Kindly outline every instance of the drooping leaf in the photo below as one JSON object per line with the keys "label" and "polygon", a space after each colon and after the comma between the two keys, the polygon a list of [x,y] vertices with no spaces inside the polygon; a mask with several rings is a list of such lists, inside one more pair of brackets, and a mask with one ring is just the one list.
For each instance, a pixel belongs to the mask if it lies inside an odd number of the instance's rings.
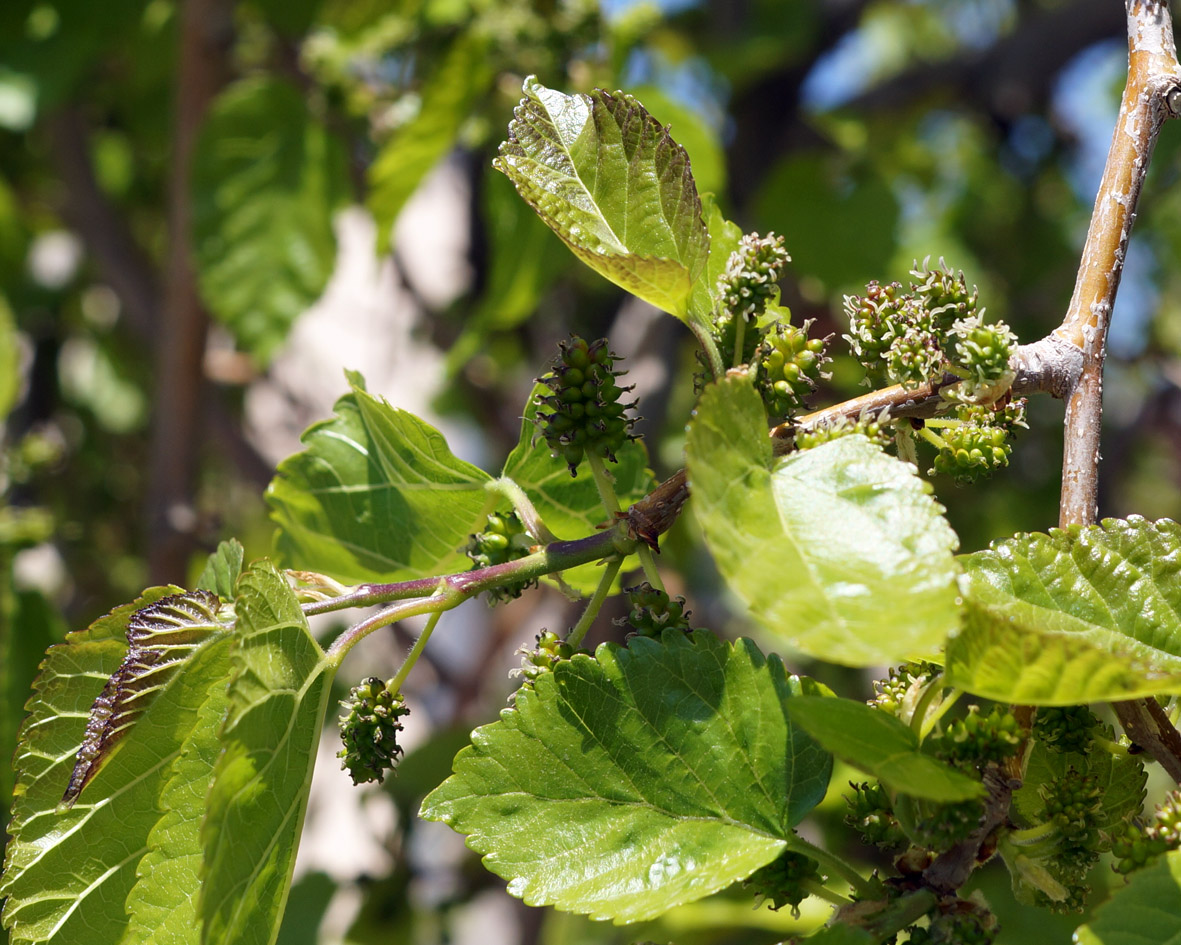
{"label": "drooping leaf", "polygon": [[793,700],[787,707],[791,721],[809,734],[828,751],[856,768],[874,776],[894,791],[916,797],[945,802],[960,801],[982,796],[983,790],[981,783],[920,750],[918,736],[913,730],[895,717],[860,702],[844,699],[808,697]]}
{"label": "drooping leaf", "polygon": [[212,636],[225,630],[217,614],[218,598],[208,592],[195,591],[166,596],[135,612],[128,621],[126,632],[128,652],[91,707],[82,744],[77,753],[75,765],[62,799],[63,805],[72,806],[86,786],[109,760],[123,739],[196,650]]}
{"label": "drooping leaf", "polygon": [[1099,525],[1027,535],[993,544],[991,549],[963,557],[967,610],[964,627],[947,645],[948,683],[990,699],[1036,705],[1068,705],[1181,692],[1181,584],[1181,525],[1167,520],[1153,523],[1135,516],[1125,520],[1108,519]]}
{"label": "drooping leaf", "polygon": [[703,216],[709,230],[709,254],[706,267],[702,275],[694,285],[691,308],[695,312],[705,314],[713,311],[718,301],[718,280],[724,271],[729,257],[738,247],[743,235],[742,229],[735,223],[725,218],[712,194],[704,194],[702,198]]}
{"label": "drooping leaf", "polygon": [[243,567],[245,551],[241,543],[235,539],[220,542],[215,552],[209,556],[197,584],[197,589],[212,592],[224,600],[232,600],[235,595],[236,584]]}
{"label": "drooping leaf", "polygon": [[681,319],[687,318],[689,297],[709,255],[709,236],[701,215],[701,204],[685,152],[637,100],[629,95],[598,90],[590,95],[563,95],[529,77],[495,166],[509,176],[522,196],[583,262],[617,285]]}
{"label": "drooping leaf", "polygon": [[394,221],[422,180],[455,144],[461,126],[477,101],[488,89],[495,74],[489,63],[486,38],[469,31],[457,36],[422,90],[420,108],[416,117],[399,130],[382,146],[369,169],[369,192],[367,204],[377,223],[379,253],[389,249]]}
{"label": "drooping leaf", "polygon": [[424,800],[422,815],[469,835],[468,843],[492,871],[509,880],[509,891],[527,902],[627,922],[649,918],[730,885],[774,859],[789,843],[792,828],[823,796],[830,772],[830,758],[787,720],[784,703],[816,687],[786,674],[777,656],[764,657],[749,640],[728,645],[704,630],[688,635],[668,630],[660,641],[638,637],[626,648],[604,643],[593,658],[577,655],[536,680],[535,689],[519,691],[515,708],[502,712],[500,721],[473,732],[473,745],[456,756],[454,775]]}
{"label": "drooping leaf", "polygon": [[491,501],[484,487],[489,475],[452,455],[442,435],[427,423],[356,387],[336,403],[334,418],[312,425],[302,438],[307,449],[283,461],[266,493],[273,520],[279,525],[276,550],[286,566],[319,571],[344,582],[396,581],[467,568],[471,562],[459,552],[469,535],[480,530]]}
{"label": "drooping leaf", "polygon": [[1080,945],[1172,945],[1181,940],[1181,851],[1172,851],[1157,862],[1132,874],[1128,885],[1114,892],[1111,899],[1097,908],[1093,919],[1075,932],[1074,941]]}
{"label": "drooping leaf", "polygon": [[202,857],[200,834],[205,798],[211,783],[220,745],[218,734],[227,709],[226,680],[230,674],[230,637],[225,636],[193,657],[192,671],[213,680],[191,729],[181,743],[159,801],[160,817],[148,836],[148,851],[139,862],[136,882],[125,904],[130,917],[129,934],[120,945],[177,945],[199,941],[200,922],[197,911],[197,891],[200,885]]}
{"label": "drooping leaf", "polygon": [[[566,462],[559,457],[555,458],[545,440],[538,435],[534,420],[537,413],[537,397],[552,393],[546,385],[537,383],[525,408],[518,444],[506,459],[502,474],[517,483],[527,494],[545,523],[559,539],[573,539],[593,534],[597,526],[609,520],[590,472],[585,468],[575,477],[571,476]],[[623,508],[640,499],[656,486],[656,480],[648,466],[647,451],[642,441],[627,441],[616,453],[617,463],[606,465],[615,479],[615,490]],[[565,571],[563,577],[570,585],[589,594],[598,583],[601,569],[596,563]],[[630,558],[621,570],[624,574],[635,562]]]}
{"label": "drooping leaf", "polygon": [[18,776],[11,834],[0,885],[0,896],[7,897],[2,920],[14,942],[105,945],[124,942],[131,922],[124,904],[137,879],[137,865],[149,848],[149,836],[161,817],[158,805],[174,759],[200,719],[199,711],[211,686],[223,681],[216,660],[204,656],[227,639],[224,632],[213,633],[155,694],[151,702],[72,808],[58,809],[83,738],[87,711],[107,680],[119,667],[127,650],[124,638],[134,614],[182,591],[178,587],[150,589],[134,603],[122,606],[48,651],[19,739],[16,766]]}
{"label": "drooping leaf", "polygon": [[689,429],[686,456],[695,512],[720,572],[764,629],[806,653],[827,661],[858,666],[892,663],[935,652],[958,621],[955,561],[951,552],[958,540],[912,466],[887,456],[862,436],[850,436],[777,460],[773,457],[765,411],[748,375],[731,375],[704,391]]}
{"label": "drooping leaf", "polygon": [[234,83],[216,99],[202,129],[194,157],[193,188],[193,240],[201,293],[211,312],[232,331],[242,347],[264,364],[285,339],[292,322],[320,296],[334,267],[336,250],[332,216],[347,197],[344,149],[308,111],[303,95],[292,86],[277,79],[247,78]]}
{"label": "drooping leaf", "polygon": [[201,832],[204,869],[198,909],[204,926],[203,945],[269,945],[277,932],[290,886],[296,850],[305,814],[316,749],[329,698],[335,664],[328,660],[310,633],[300,606],[287,582],[269,561],[252,564],[239,581],[237,602],[238,632],[231,655],[233,678],[228,691],[228,709]]}

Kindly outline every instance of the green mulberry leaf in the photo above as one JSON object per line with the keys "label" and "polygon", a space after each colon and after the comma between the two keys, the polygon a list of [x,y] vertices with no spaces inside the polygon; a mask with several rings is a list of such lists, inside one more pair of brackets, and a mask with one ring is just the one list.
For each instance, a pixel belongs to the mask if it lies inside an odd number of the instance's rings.
{"label": "green mulberry leaf", "polygon": [[1097,908],[1094,918],[1075,932],[1074,941],[1080,945],[1170,945],[1181,940],[1181,851],[1173,851],[1154,864],[1133,874],[1128,885],[1115,891],[1111,899]]}
{"label": "green mulberry leaf", "polygon": [[242,571],[245,554],[245,548],[235,539],[220,542],[215,552],[210,555],[197,583],[197,589],[212,592],[224,600],[231,600],[235,597],[237,581]]}
{"label": "green mulberry leaf", "polygon": [[348,197],[344,148],[309,113],[302,93],[289,84],[273,79],[249,78],[232,84],[214,103],[202,129],[194,157],[193,184],[193,241],[201,294],[212,312],[260,363],[266,363],[286,338],[294,319],[319,298],[334,268],[336,252],[333,215]]}
{"label": "green mulberry leaf", "polygon": [[335,670],[310,633],[299,604],[284,577],[267,561],[260,561],[244,573],[237,588],[238,632],[231,655],[232,680],[228,692],[228,712],[220,734],[221,752],[217,759],[201,832],[204,867],[198,910],[204,925],[203,945],[268,945],[275,939],[290,886],[295,854],[305,814],[317,744],[330,698],[331,683]]}
{"label": "green mulberry leaf", "polygon": [[890,458],[861,435],[848,436],[778,460],[773,455],[764,408],[749,376],[732,374],[704,392],[689,428],[686,456],[695,512],[716,563],[729,586],[765,630],[810,655],[835,663],[859,666],[894,663],[935,653],[959,620],[956,586],[958,570],[952,552],[958,540],[912,465]]}
{"label": "green mulberry leaf", "polygon": [[660,641],[636,637],[627,648],[604,643],[593,658],[579,654],[536,679],[532,690],[518,692],[515,708],[502,712],[500,721],[476,730],[472,745],[455,758],[455,774],[423,801],[422,815],[465,833],[490,870],[509,880],[509,891],[527,902],[627,922],[649,918],[738,882],[777,857],[790,844],[793,826],[824,797],[831,760],[812,740],[790,724],[784,709],[801,691],[816,691],[815,685],[787,675],[778,657],[764,657],[749,640],[728,645],[708,632],[667,632]]}
{"label": "green mulberry leaf", "polygon": [[937,801],[952,802],[983,796],[981,783],[920,750],[918,735],[907,725],[885,712],[852,700],[809,697],[795,699],[787,706],[791,720],[837,757],[860,770],[872,775],[896,792]]}
{"label": "green mulberry leaf", "polygon": [[687,318],[690,294],[709,257],[709,237],[686,152],[639,102],[624,93],[598,90],[590,95],[563,95],[529,77],[495,166],[511,178],[521,195],[584,263],[619,286],[683,320]]}
{"label": "green mulberry leaf", "polygon": [[439,431],[417,417],[367,393],[359,383],[336,403],[334,418],[312,425],[302,437],[307,450],[283,461],[266,493],[273,519],[278,525],[277,552],[287,566],[323,572],[343,582],[396,581],[467,568],[468,563],[461,550],[469,535],[481,529],[492,502],[484,486],[492,477],[454,456]]}
{"label": "green mulberry leaf", "polygon": [[134,940],[139,932],[124,905],[137,881],[137,866],[153,845],[152,834],[161,820],[159,805],[175,760],[198,728],[211,722],[200,711],[211,688],[225,685],[224,667],[216,652],[228,646],[229,633],[214,629],[153,687],[150,704],[140,713],[127,709],[122,717],[138,716],[100,766],[96,764],[86,789],[71,807],[60,805],[84,737],[88,709],[102,693],[105,682],[119,670],[129,649],[124,638],[135,616],[183,593],[179,587],[152,588],[134,602],[117,609],[48,651],[18,740],[16,793],[0,891],[6,899],[2,918],[12,941],[104,945]]}
{"label": "green mulberry leaf", "polygon": [[1026,535],[995,543],[990,549],[963,557],[967,611],[964,627],[947,645],[948,683],[994,700],[1037,705],[1069,705],[1181,692],[1181,526],[1171,521],[1149,522],[1139,516],[1124,520],[1110,519],[1093,526]]}

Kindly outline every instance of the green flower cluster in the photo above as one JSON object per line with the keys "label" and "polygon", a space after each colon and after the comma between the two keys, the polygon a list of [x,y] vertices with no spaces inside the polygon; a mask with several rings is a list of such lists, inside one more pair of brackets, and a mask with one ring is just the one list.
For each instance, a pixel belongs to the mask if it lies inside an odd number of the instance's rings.
{"label": "green flower cluster", "polygon": [[522,647],[517,652],[522,656],[521,667],[509,674],[523,678],[522,688],[531,687],[537,678],[552,671],[559,662],[570,659],[577,653],[589,654],[588,650],[574,647],[550,630],[543,630],[537,635],[534,647]]}
{"label": "green flower cluster", "polygon": [[778,283],[784,268],[791,258],[784,246],[783,238],[770,233],[764,238],[753,232],[742,237],[737,249],[732,252],[718,281],[717,295],[721,302],[721,312],[718,318],[718,326],[740,319],[756,321],[770,305],[778,301],[779,294]]}
{"label": "green flower cluster", "polygon": [[815,390],[820,379],[827,376],[821,369],[828,360],[825,355],[827,339],[810,338],[808,332],[812,323],[809,319],[800,329],[784,322],[778,323],[766,332],[756,350],[759,369],[757,384],[771,421],[779,421],[805,405],[806,399]]}
{"label": "green flower cluster", "polygon": [[[489,514],[484,531],[471,535],[464,552],[473,562],[473,568],[478,569],[506,563],[529,555],[535,544],[534,539],[528,534],[522,521],[515,511]],[[524,590],[536,584],[536,581],[522,581],[495,587],[487,592],[490,603],[502,602],[519,597]]]}
{"label": "green flower cluster", "polygon": [[889,796],[878,781],[860,783],[848,782],[854,793],[843,795],[848,809],[844,819],[845,824],[856,830],[866,844],[885,849],[899,848],[907,845],[907,837],[893,812]]}
{"label": "green flower cluster", "polygon": [[410,713],[400,693],[392,691],[387,683],[376,677],[370,677],[351,689],[342,706],[347,713],[338,720],[343,746],[337,757],[342,758],[342,769],[348,771],[354,785],[375,780],[382,783],[386,771],[394,769],[403,751],[397,742],[397,734],[404,729],[400,719]]}
{"label": "green flower cluster", "polygon": [[1057,707],[1038,707],[1033,724],[1033,735],[1043,744],[1054,751],[1084,753],[1088,751],[1100,725],[1099,719],[1084,705]]}
{"label": "green flower cluster", "polygon": [[625,589],[631,608],[628,616],[617,621],[619,626],[630,626],[638,635],[657,638],[667,629],[677,629],[687,632],[691,629],[688,620],[690,613],[685,607],[684,597],[671,598],[666,592],[652,587],[647,581],[636,586]]}
{"label": "green flower cluster", "polygon": [[1025,427],[1025,399],[1005,403],[989,404],[960,403],[957,407],[955,421],[944,421],[938,433],[933,432],[931,424],[923,430],[923,436],[939,449],[930,472],[948,474],[960,482],[971,483],[997,469],[1008,465],[1011,449],[1010,437],[1016,427]]}
{"label": "green flower cluster", "polygon": [[875,697],[869,704],[898,718],[908,725],[919,698],[930,685],[937,684],[937,679],[942,673],[940,666],[922,661],[905,663],[890,669],[886,679],[874,681]]}
{"label": "green flower cluster", "polygon": [[744,885],[754,891],[759,900],[769,902],[773,911],[789,905],[797,917],[799,904],[810,894],[805,885],[809,883],[818,883],[822,881],[818,862],[802,854],[786,851],[774,861],[758,870],[745,881]]}
{"label": "green flower cluster", "polygon": [[621,396],[633,388],[619,386],[616,379],[624,373],[612,370],[617,357],[609,351],[607,339],[600,339],[589,344],[577,335],[560,344],[560,353],[551,371],[538,380],[550,388],[551,394],[540,397],[536,424],[554,455],[565,460],[573,477],[585,454],[615,461],[615,453],[631,436],[629,431],[635,420],[625,415],[636,403],[621,403]]}
{"label": "green flower cluster", "polygon": [[981,713],[978,706],[971,705],[966,717],[949,723],[938,737],[936,744],[936,753],[942,758],[953,763],[980,768],[989,763],[998,763],[1012,756],[1022,742],[1022,733],[1015,715],[996,706],[986,715]]}
{"label": "green flower cluster", "polygon": [[1155,812],[1149,824],[1126,823],[1112,836],[1111,851],[1115,860],[1113,867],[1117,872],[1126,875],[1153,862],[1167,852],[1181,848],[1181,792],[1174,791],[1169,794]]}
{"label": "green flower cluster", "polygon": [[957,395],[973,402],[986,402],[1002,394],[1011,380],[1008,364],[1016,339],[1004,323],[984,324],[975,287],[969,292],[962,272],[953,273],[942,259],[938,268],[928,270],[926,262],[912,270],[909,291],[896,282],[883,285],[875,281],[868,284],[864,295],[845,297],[845,308],[850,326],[849,342],[853,352],[866,369],[868,382],[882,379],[911,388],[951,372],[965,379]]}
{"label": "green flower cluster", "polygon": [[832,422],[799,430],[795,433],[794,442],[798,450],[810,449],[835,439],[854,434],[861,434],[885,449],[893,442],[893,426],[887,417],[880,415],[876,418],[864,415],[854,422],[840,416]]}

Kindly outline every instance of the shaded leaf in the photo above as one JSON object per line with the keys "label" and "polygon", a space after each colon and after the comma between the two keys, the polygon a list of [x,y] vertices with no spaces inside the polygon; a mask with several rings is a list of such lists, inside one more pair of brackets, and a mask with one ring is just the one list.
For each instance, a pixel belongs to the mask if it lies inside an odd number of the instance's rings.
{"label": "shaded leaf", "polygon": [[1181,851],[1172,851],[1152,865],[1137,871],[1132,875],[1127,886],[1114,892],[1111,899],[1097,908],[1093,920],[1076,930],[1074,941],[1080,945],[1172,945],[1181,940]]}
{"label": "shaded leaf", "polygon": [[984,791],[981,783],[920,750],[918,735],[897,718],[863,703],[845,699],[808,697],[794,699],[787,708],[792,722],[807,732],[829,752],[856,768],[876,777],[895,792],[931,800],[948,802],[965,800],[982,796]]}
{"label": "shaded leaf", "polygon": [[[609,520],[590,472],[584,467],[578,476],[572,477],[565,459],[554,457],[544,438],[538,436],[535,421],[538,407],[536,398],[552,393],[548,386],[537,383],[524,410],[520,439],[506,460],[502,474],[517,483],[527,494],[545,523],[561,539],[574,539],[593,534],[597,526]],[[607,468],[615,478],[615,489],[623,508],[640,499],[656,486],[656,480],[648,466],[647,450],[641,441],[629,440],[615,452],[618,463],[606,463]],[[563,573],[564,581],[585,593],[590,593],[597,586],[602,568],[597,564],[587,564]],[[635,558],[628,558],[621,570],[622,574],[635,565]]]}
{"label": "shaded leaf", "polygon": [[272,78],[250,78],[237,81],[218,97],[205,121],[193,159],[193,240],[201,293],[210,310],[259,362],[266,363],[284,340],[293,321],[320,296],[334,268],[336,249],[332,215],[347,197],[344,149],[308,112],[303,96],[293,86]]}
{"label": "shaded leaf", "polygon": [[633,96],[599,90],[590,95],[566,95],[547,88],[530,76],[495,165],[511,178],[521,195],[583,262],[617,285],[681,319],[687,319],[689,296],[709,254],[709,240],[687,154]]}
{"label": "shaded leaf", "polygon": [[312,425],[302,436],[307,450],[282,461],[265,495],[279,529],[275,546],[285,565],[322,572],[344,582],[396,581],[467,568],[470,562],[459,550],[470,534],[480,530],[493,501],[484,489],[491,476],[452,455],[442,435],[427,423],[356,387],[335,404],[335,418]]}
{"label": "shaded leaf", "polygon": [[660,641],[638,637],[626,648],[604,643],[595,654],[564,661],[516,696],[516,708],[502,711],[500,721],[473,732],[473,745],[456,756],[455,774],[423,801],[422,815],[470,835],[468,841],[492,871],[509,880],[509,891],[531,905],[553,904],[560,909],[628,922],[649,918],[742,880],[783,852],[799,820],[824,797],[831,760],[813,741],[789,724],[783,705],[814,686],[786,674],[777,656],[764,657],[749,640],[729,645],[703,630],[687,635],[669,630]]}
{"label": "shaded leaf", "polygon": [[135,613],[182,589],[165,587],[149,590],[136,601],[115,610],[48,651],[20,735],[16,762],[17,784],[10,843],[6,851],[0,896],[7,897],[2,918],[14,942],[55,942],[63,945],[123,943],[131,921],[124,904],[137,879],[137,865],[149,848],[149,836],[161,818],[158,805],[172,765],[189,733],[200,723],[199,711],[211,686],[219,684],[217,661],[204,655],[227,638],[214,633],[159,692],[72,809],[57,810],[82,739],[86,713],[108,677],[117,670],[127,650],[123,637]]}
{"label": "shaded leaf", "polygon": [[703,216],[709,231],[709,254],[705,270],[694,286],[691,307],[694,312],[703,314],[712,312],[718,301],[718,281],[725,269],[729,257],[738,247],[743,235],[741,227],[724,217],[717,202],[710,193],[702,196]]}
{"label": "shaded leaf", "polygon": [[1127,520],[1106,519],[1101,525],[1028,535],[995,543],[990,549],[963,557],[967,606],[964,628],[949,641],[946,666],[949,684],[992,699],[1038,705],[1066,705],[1181,692],[1181,526],[1167,520],[1153,523],[1133,516]]}
{"label": "shaded leaf", "polygon": [[269,945],[276,935],[291,882],[295,854],[305,814],[317,743],[327,708],[335,665],[328,661],[311,635],[299,604],[284,577],[266,560],[254,563],[239,580],[237,601],[238,631],[231,657],[234,675],[228,691],[228,709],[201,832],[205,866],[198,907],[204,926],[204,945]]}
{"label": "shaded leaf", "polygon": [[244,548],[240,542],[235,539],[220,542],[215,552],[209,556],[197,584],[197,589],[212,592],[224,600],[232,600],[235,595],[236,584],[242,570],[244,559]]}
{"label": "shaded leaf", "polygon": [[377,223],[379,253],[389,249],[394,221],[425,176],[453,148],[461,126],[480,96],[489,89],[495,74],[489,63],[486,38],[467,31],[456,38],[421,92],[421,105],[417,116],[400,129],[381,147],[368,172],[370,189],[367,204]]}
{"label": "shaded leaf", "polygon": [[895,662],[935,652],[959,620],[955,581],[958,568],[952,555],[957,539],[913,466],[887,456],[862,436],[848,436],[778,460],[773,456],[764,409],[748,375],[733,374],[704,391],[689,429],[686,454],[695,512],[720,573],[764,629],[806,653],[831,662],[861,666]]}

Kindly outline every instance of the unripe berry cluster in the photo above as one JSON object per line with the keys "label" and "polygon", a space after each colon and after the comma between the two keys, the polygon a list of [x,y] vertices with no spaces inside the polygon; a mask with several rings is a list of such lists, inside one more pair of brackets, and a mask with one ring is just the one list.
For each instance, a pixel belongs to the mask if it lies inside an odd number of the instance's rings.
{"label": "unripe berry cluster", "polygon": [[934,684],[942,669],[936,665],[922,661],[905,663],[890,669],[886,680],[874,680],[875,697],[869,704],[909,724],[918,697],[927,686]]}
{"label": "unripe berry cluster", "polygon": [[1100,724],[1099,719],[1084,705],[1057,707],[1039,707],[1034,718],[1033,733],[1040,742],[1054,751],[1084,753],[1089,749]]}
{"label": "unripe berry cluster", "polygon": [[998,405],[962,403],[957,406],[955,422],[947,422],[937,435],[926,435],[937,446],[938,452],[930,472],[947,474],[962,482],[971,483],[997,469],[1008,465],[1011,450],[1010,435],[1017,426],[1025,427],[1025,400],[1021,399]]}
{"label": "unripe berry cluster", "polygon": [[[476,569],[502,564],[527,556],[535,545],[534,539],[528,534],[522,521],[515,511],[489,514],[483,532],[471,535],[465,551]],[[490,602],[502,602],[516,598],[536,581],[523,581],[492,588],[487,592]]]}
{"label": "unripe berry cluster", "polygon": [[818,862],[802,854],[787,851],[774,861],[758,870],[747,879],[744,885],[753,890],[760,901],[769,901],[771,910],[776,910],[789,905],[797,916],[799,904],[810,894],[805,886],[807,882],[819,883],[822,879]]}
{"label": "unripe berry cluster", "polygon": [[1043,784],[1039,790],[1044,806],[1046,819],[1054,825],[1059,840],[1055,857],[1063,866],[1078,875],[1079,883],[1097,860],[1103,844],[1099,832],[1099,819],[1101,811],[1101,793],[1097,777],[1085,775],[1072,766],[1060,778]]}
{"label": "unripe berry cluster", "polygon": [[538,677],[553,671],[554,666],[564,660],[568,660],[577,653],[590,653],[584,649],[577,649],[553,632],[548,630],[543,630],[537,635],[534,647],[524,646],[517,651],[522,657],[520,669],[513,671],[510,675],[523,677],[523,688],[531,686]]}
{"label": "unripe berry cluster", "polygon": [[343,748],[336,756],[342,759],[342,769],[347,770],[354,784],[383,780],[386,771],[394,769],[403,751],[397,742],[397,734],[404,729],[400,719],[410,713],[400,693],[394,692],[380,678],[370,677],[352,689],[341,706],[348,711],[339,720]]}
{"label": "unripe berry cluster", "polygon": [[827,339],[809,338],[810,320],[799,328],[780,322],[766,333],[757,351],[759,371],[758,385],[769,416],[774,421],[781,420],[805,405],[805,398],[814,391],[820,378],[828,376],[821,369],[827,361],[825,354]]}
{"label": "unripe berry cluster", "polygon": [[629,432],[634,421],[625,414],[635,403],[621,403],[621,396],[633,388],[619,386],[616,379],[624,373],[612,370],[617,357],[610,352],[605,338],[589,344],[577,335],[560,344],[560,353],[551,371],[539,380],[550,388],[552,394],[538,398],[537,425],[554,455],[564,460],[574,476],[585,454],[615,461],[615,453],[631,436]]}
{"label": "unripe berry cluster", "polygon": [[846,824],[856,830],[866,844],[885,849],[898,848],[906,845],[907,838],[892,810],[888,794],[879,782],[848,782],[854,793],[844,795],[848,810],[844,820]]}
{"label": "unripe berry cluster", "polygon": [[953,370],[965,380],[954,390],[958,398],[972,402],[990,402],[1011,383],[1013,374],[1009,367],[1009,361],[1017,343],[1016,335],[1002,322],[986,325],[978,314],[955,321],[949,334],[952,345],[950,356]]}
{"label": "unripe berry cluster", "polygon": [[981,767],[991,762],[998,763],[1013,755],[1022,741],[1021,730],[1015,715],[996,706],[986,716],[980,713],[978,706],[973,705],[965,718],[950,722],[938,738],[936,750],[940,757],[955,763]]}
{"label": "unripe berry cluster", "polygon": [[639,635],[657,638],[667,629],[677,629],[688,632],[690,628],[688,620],[690,613],[685,607],[685,601],[683,597],[672,598],[665,592],[652,587],[648,582],[625,589],[631,608],[626,618],[621,618],[617,623],[622,626],[629,626]]}
{"label": "unripe berry cluster", "polygon": [[979,825],[984,812],[983,801],[975,799],[949,803],[942,803],[901,794],[896,802],[895,813],[911,841],[918,846],[939,854],[966,839]]}
{"label": "unripe berry cluster", "polygon": [[797,450],[806,450],[845,436],[856,434],[862,435],[884,448],[893,443],[893,426],[883,415],[876,418],[864,415],[854,422],[840,416],[831,422],[799,430],[795,433],[794,442]]}
{"label": "unripe berry cluster", "polygon": [[1181,848],[1181,793],[1174,791],[1169,794],[1155,812],[1147,825],[1128,823],[1112,836],[1111,850],[1115,860],[1113,867],[1117,872],[1126,875],[1153,862],[1164,853]]}

